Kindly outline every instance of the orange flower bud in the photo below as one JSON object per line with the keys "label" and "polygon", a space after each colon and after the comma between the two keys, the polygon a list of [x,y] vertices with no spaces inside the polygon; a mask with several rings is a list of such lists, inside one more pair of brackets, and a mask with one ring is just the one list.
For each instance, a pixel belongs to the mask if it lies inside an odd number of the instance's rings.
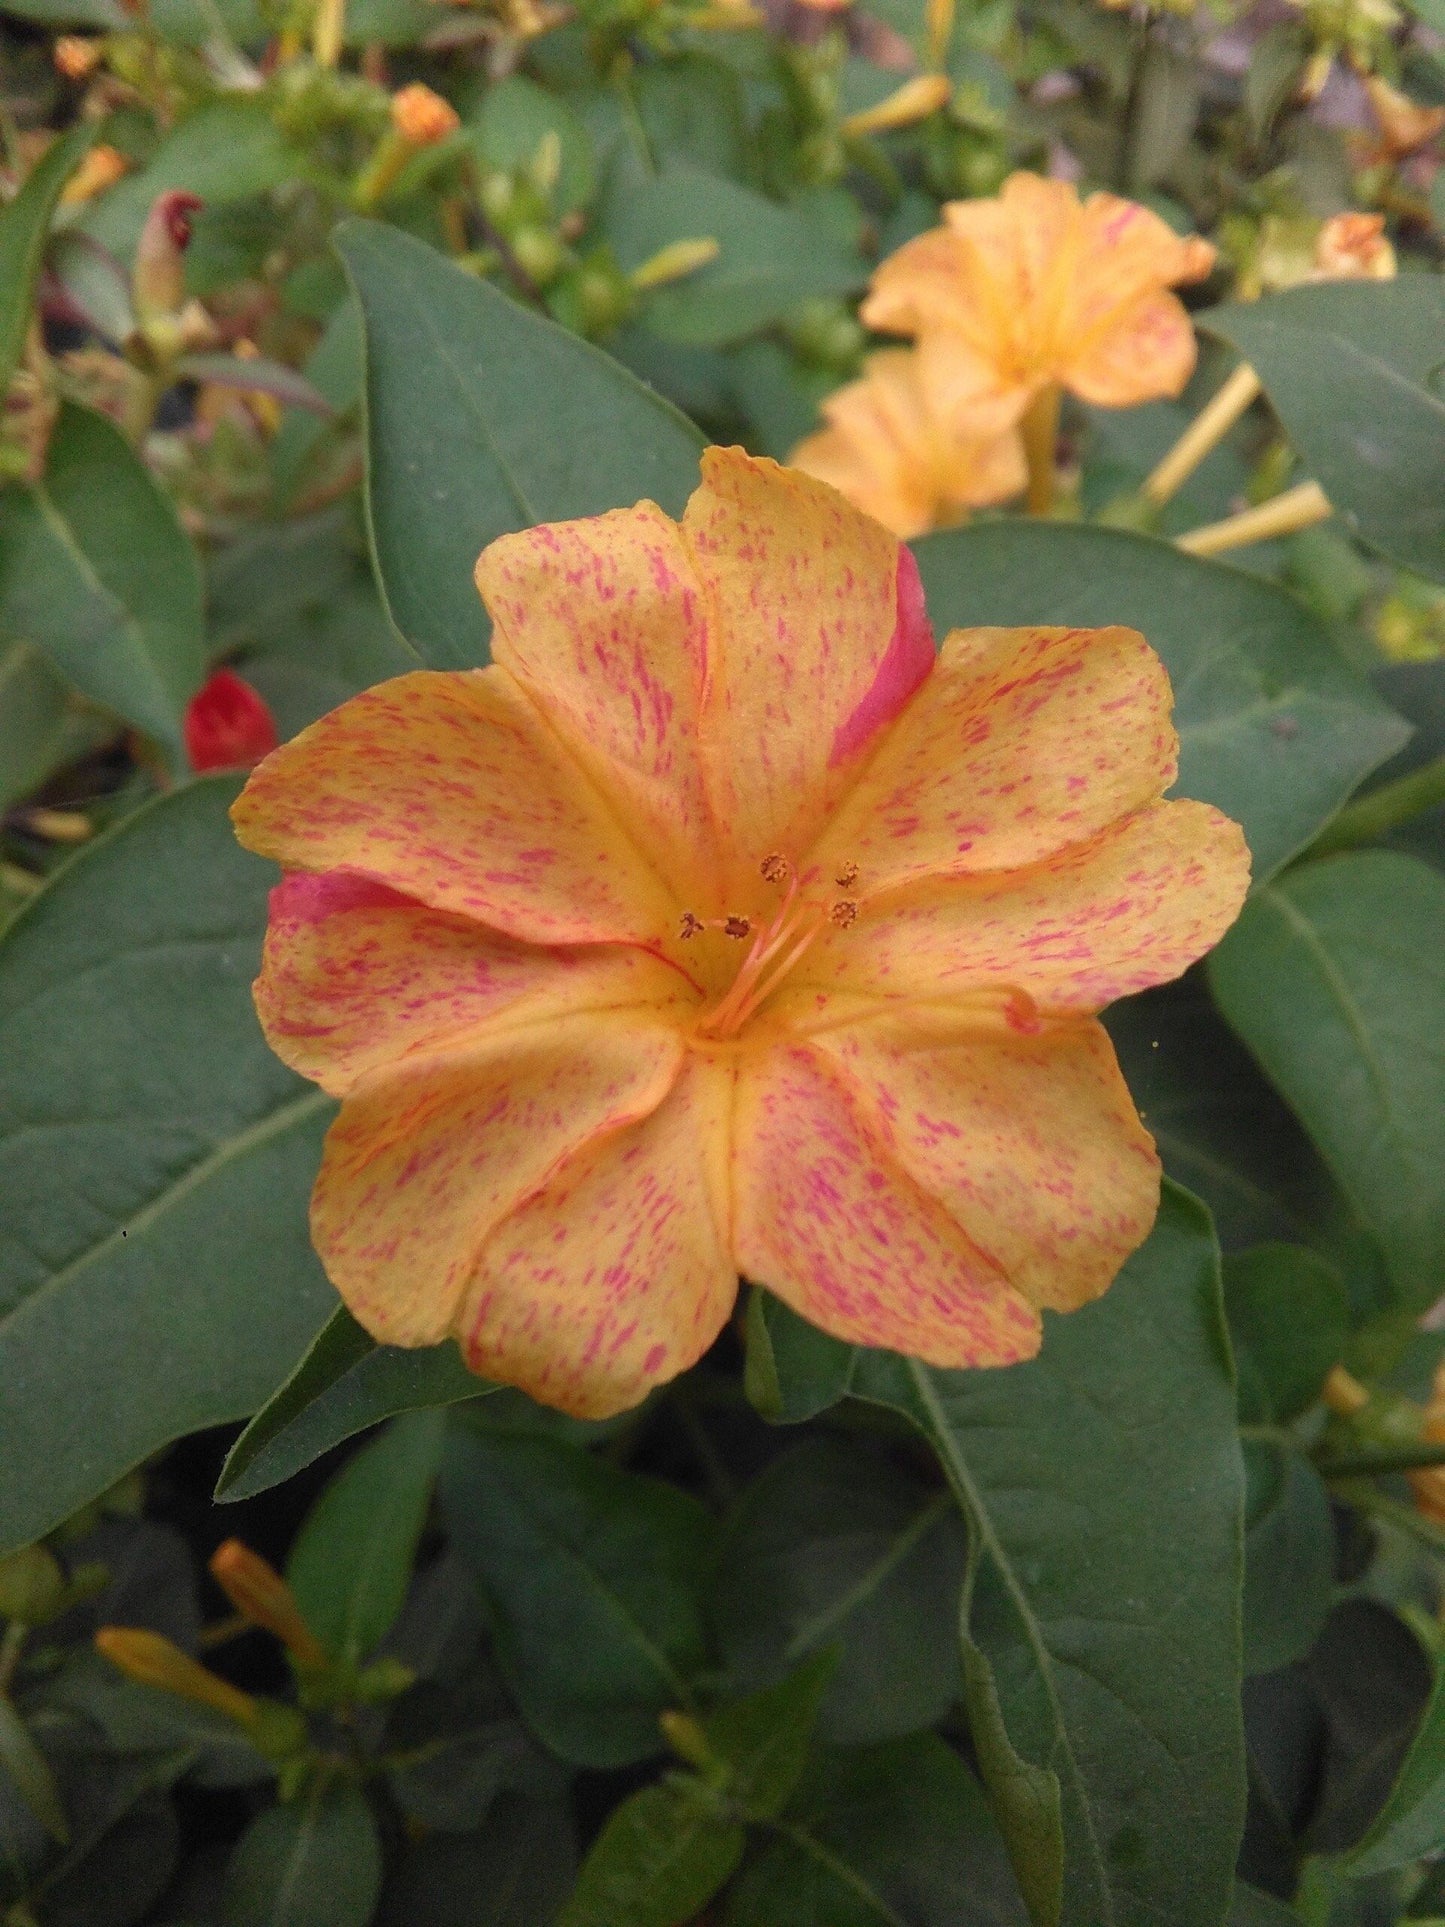
{"label": "orange flower bud", "polygon": [[1348,211],[1336,215],[1325,221],[1314,243],[1314,280],[1365,279],[1390,280],[1396,275],[1396,259],[1392,245],[1384,233],[1385,215]]}
{"label": "orange flower bud", "polygon": [[123,1673],[133,1680],[209,1707],[242,1726],[254,1726],[260,1713],[258,1703],[249,1695],[214,1674],[164,1636],[146,1629],[108,1626],[97,1631],[94,1642],[97,1650]]}
{"label": "orange flower bud", "polygon": [[302,1667],[319,1668],[327,1663],[326,1651],[307,1625],[288,1583],[268,1562],[237,1539],[229,1539],[216,1551],[209,1563],[210,1572],[240,1614],[279,1638]]}
{"label": "orange flower bud", "polygon": [[100,60],[100,44],[97,40],[75,35],[62,35],[55,44],[53,51],[53,61],[57,70],[64,78],[74,81],[84,80],[94,71]]}
{"label": "orange flower bud", "polygon": [[946,105],[952,94],[952,82],[943,74],[924,74],[915,76],[872,107],[849,116],[842,121],[842,131],[849,136],[870,135],[904,128],[922,121]]}
{"label": "orange flower bud", "polygon": [[437,144],[455,131],[460,124],[458,115],[450,103],[422,83],[414,83],[402,89],[391,99],[392,126],[410,147],[418,149]]}
{"label": "orange flower bud", "polygon": [[128,171],[129,161],[115,147],[103,144],[92,148],[63,189],[61,199],[62,205],[78,205],[93,199],[113,185]]}

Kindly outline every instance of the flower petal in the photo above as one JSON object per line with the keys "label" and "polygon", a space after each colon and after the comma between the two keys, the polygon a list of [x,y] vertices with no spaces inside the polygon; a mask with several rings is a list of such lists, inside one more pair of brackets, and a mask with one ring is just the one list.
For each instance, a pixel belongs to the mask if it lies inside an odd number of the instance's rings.
{"label": "flower petal", "polygon": [[1174,978],[1215,944],[1237,915],[1248,886],[1249,857],[1239,826],[1208,805],[1188,800],[1155,803],[1098,838],[1021,872],[927,882],[862,914],[851,928],[830,933],[799,966],[788,992],[797,997],[807,985],[937,1003],[1006,988],[1024,992],[1046,1009],[1096,1012],[1117,998]]}
{"label": "flower petal", "polygon": [[1092,1019],[1054,1026],[1035,1036],[980,1032],[950,1036],[945,1028],[887,1016],[827,1035],[816,1047],[840,1064],[859,1092],[871,1125],[920,1187],[939,1202],[1030,1304],[1068,1311],[1100,1295],[1153,1225],[1158,1205],[1160,1166],[1152,1140],[1141,1124],[1105,1031]]}
{"label": "flower petal", "polygon": [[810,864],[829,876],[845,863],[857,864],[861,878],[856,894],[869,895],[925,875],[1021,868],[1084,840],[1161,795],[1177,773],[1177,738],[1170,722],[1172,695],[1163,665],[1135,630],[1040,628],[959,630],[945,639],[936,671],[893,730],[817,845]]}
{"label": "flower petal", "polygon": [[1088,403],[1106,407],[1128,407],[1146,400],[1180,395],[1194,369],[1198,348],[1189,314],[1176,297],[1163,291],[1144,295],[1112,318],[1109,325],[1092,336],[1081,336],[1080,345],[1066,365],[1066,385]]}
{"label": "flower petal", "polygon": [[687,985],[671,970],[639,949],[608,946],[545,949],[516,942],[464,917],[433,911],[384,885],[340,872],[313,876],[294,873],[273,890],[256,1005],[267,1040],[284,1062],[340,1097],[373,1072],[414,1056],[455,1049],[480,1031],[582,1011],[691,1003]]}
{"label": "flower petal", "polygon": [[837,1070],[811,1047],[781,1044],[742,1060],[734,1115],[734,1248],[741,1270],[816,1325],[845,1341],[890,1348],[945,1368],[1006,1364],[1035,1354],[1041,1333],[1038,1316],[952,1218],[903,1168],[884,1139],[868,1128]]}
{"label": "flower petal", "polygon": [[692,1058],[662,1104],[644,1121],[589,1142],[492,1234],[458,1317],[458,1332],[467,1361],[476,1372],[514,1384],[546,1404],[588,1418],[603,1418],[638,1403],[652,1386],[685,1371],[712,1344],[734,1305],[738,1279],[714,1202],[724,1190],[732,1076]]}
{"label": "flower petal", "polygon": [[493,659],[513,674],[620,813],[685,903],[699,897],[698,873],[715,863],[715,836],[695,744],[708,653],[705,598],[677,524],[649,501],[634,508],[503,536],[484,550],[476,566],[476,582],[495,624]]}
{"label": "flower petal", "polygon": [[231,814],[244,845],[297,871],[345,870],[381,882],[437,909],[478,918],[516,937],[538,942],[653,941],[668,932],[675,913],[645,859],[612,819],[590,782],[565,756],[523,692],[503,669],[477,672],[413,672],[368,690],[316,722],[267,758],[252,776]]}
{"label": "flower petal", "polygon": [[662,1102],[676,1077],[683,1051],[680,1034],[663,1023],[593,1012],[518,1030],[440,1058],[424,1058],[372,1078],[347,1099],[328,1136],[312,1203],[311,1235],[329,1276],[359,1322],[381,1342],[415,1346],[440,1342],[451,1330],[487,1239],[498,1225],[590,1139],[646,1117]]}
{"label": "flower petal", "polygon": [[710,600],[712,648],[702,718],[702,749],[716,815],[732,842],[735,886],[754,877],[759,859],[775,850],[797,857],[850,784],[867,740],[894,717],[933,668],[934,652],[911,559],[893,536],[823,483],[735,450],[712,448],[703,457],[703,481],[688,506],[682,527]]}

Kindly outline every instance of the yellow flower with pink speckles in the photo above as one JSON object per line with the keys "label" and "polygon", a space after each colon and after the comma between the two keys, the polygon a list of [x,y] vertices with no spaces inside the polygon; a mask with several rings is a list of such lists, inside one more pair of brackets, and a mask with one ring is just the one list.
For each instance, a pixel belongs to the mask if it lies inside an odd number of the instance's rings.
{"label": "yellow flower with pink speckles", "polygon": [[406,675],[353,699],[265,760],[234,809],[241,840],[282,863],[256,1001],[279,1055],[342,1100],[313,1197],[313,1238],[353,1314],[379,1341],[422,1346],[455,1335],[470,1366],[578,1415],[614,1413],[698,1359],[731,1314],[741,1272],[829,1333],[948,1366],[1005,1365],[1037,1351],[1042,1307],[1067,1311],[1101,1294],[1153,1223],[1159,1168],[1096,1013],[1115,997],[1175,976],[1216,940],[1240,908],[1249,862],[1238,827],[1203,803],[1161,800],[1176,771],[1168,678],[1143,639],[1124,628],[955,631],[936,654],[914,560],[894,536],[814,478],[715,448],[680,524],[652,504],[500,538],[481,555],[476,578],[495,625],[493,667]]}

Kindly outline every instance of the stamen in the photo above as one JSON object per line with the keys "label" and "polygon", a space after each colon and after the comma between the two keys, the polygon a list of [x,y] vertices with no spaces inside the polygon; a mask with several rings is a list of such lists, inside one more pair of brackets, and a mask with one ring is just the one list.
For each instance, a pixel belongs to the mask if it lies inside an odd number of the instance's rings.
{"label": "stamen", "polygon": [[855,922],[858,915],[858,904],[853,900],[841,899],[832,905],[829,911],[829,919],[836,928],[847,929]]}
{"label": "stamen", "polygon": [[752,932],[752,925],[748,918],[738,915],[729,915],[724,921],[722,927],[724,934],[731,939],[740,940],[747,938]]}
{"label": "stamen", "polygon": [[857,884],[860,873],[859,867],[856,862],[848,861],[840,869],[836,875],[835,880],[837,887],[844,890],[850,890]]}
{"label": "stamen", "polygon": [[685,911],[680,919],[679,932],[679,938],[683,941],[688,941],[701,934],[705,927],[703,921],[690,911]]}
{"label": "stamen", "polygon": [[760,864],[760,872],[764,880],[771,884],[779,884],[791,877],[792,867],[787,858],[780,853],[772,853],[765,857]]}

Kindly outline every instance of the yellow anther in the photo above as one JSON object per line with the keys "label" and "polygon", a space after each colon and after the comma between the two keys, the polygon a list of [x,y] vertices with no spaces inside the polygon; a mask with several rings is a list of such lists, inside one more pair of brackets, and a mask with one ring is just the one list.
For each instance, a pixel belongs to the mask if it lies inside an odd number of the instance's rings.
{"label": "yellow anther", "polygon": [[842,866],[836,875],[835,880],[838,887],[845,890],[851,889],[857,884],[860,874],[859,867],[855,862],[849,861]]}
{"label": "yellow anther", "polygon": [[846,929],[854,923],[858,914],[858,906],[856,902],[846,899],[841,899],[833,904],[829,911],[829,919],[837,928]]}
{"label": "yellow anther", "polygon": [[772,853],[765,857],[760,864],[760,872],[764,880],[771,884],[778,884],[787,880],[791,867],[786,857],[779,853]]}

